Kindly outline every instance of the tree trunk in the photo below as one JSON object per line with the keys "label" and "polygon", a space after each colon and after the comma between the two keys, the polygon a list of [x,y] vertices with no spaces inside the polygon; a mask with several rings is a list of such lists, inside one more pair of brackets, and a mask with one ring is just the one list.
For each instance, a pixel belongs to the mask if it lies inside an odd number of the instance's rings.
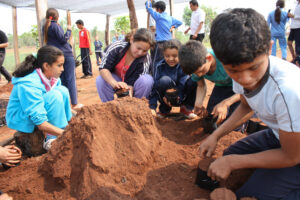
{"label": "tree trunk", "polygon": [[110,15],[106,15],[106,22],[105,37],[105,41],[107,47],[110,43],[110,31],[109,27],[110,21]]}
{"label": "tree trunk", "polygon": [[46,44],[44,44],[44,39],[42,31],[42,28],[45,23],[45,20],[46,12],[48,8],[48,0],[35,0],[36,11],[37,17],[38,30],[39,36],[40,47],[41,47]]}
{"label": "tree trunk", "polygon": [[138,23],[135,10],[134,1],[132,0],[127,0],[127,4],[129,9],[130,22],[131,26],[131,30],[136,29],[138,29]]}
{"label": "tree trunk", "polygon": [[18,43],[18,39],[17,22],[17,11],[16,7],[12,7],[12,12],[13,28],[13,39],[14,53],[16,67],[20,62],[19,52]]}

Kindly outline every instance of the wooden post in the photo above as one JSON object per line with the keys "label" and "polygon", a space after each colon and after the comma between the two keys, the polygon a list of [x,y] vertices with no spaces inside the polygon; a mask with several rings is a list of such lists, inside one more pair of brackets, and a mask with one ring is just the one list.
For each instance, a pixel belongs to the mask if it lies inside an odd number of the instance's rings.
{"label": "wooden post", "polygon": [[47,12],[48,6],[48,0],[35,0],[36,11],[37,17],[38,31],[39,35],[39,39],[40,47],[44,45],[44,39],[42,31],[42,28],[45,22],[46,10]]}
{"label": "wooden post", "polygon": [[[170,16],[174,16],[173,15],[174,1],[173,0],[169,0],[170,8]],[[173,38],[175,38],[175,30],[173,30],[172,35]]]}
{"label": "wooden post", "polygon": [[[69,42],[72,47],[73,55],[75,59],[76,57],[75,41],[73,35],[73,34],[72,32],[69,40]],[[67,25],[68,25],[72,26],[71,19],[71,15],[70,10],[67,10]]]}
{"label": "wooden post", "polygon": [[16,67],[19,63],[20,64],[19,50],[18,45],[18,39],[17,22],[17,11],[16,7],[12,7],[12,12],[13,28],[13,38],[14,54]]}
{"label": "wooden post", "polygon": [[135,10],[134,1],[132,0],[127,0],[127,4],[129,9],[130,22],[131,26],[131,30],[136,29],[138,29],[138,23]]}
{"label": "wooden post", "polygon": [[106,15],[106,22],[105,37],[105,41],[107,47],[110,43],[110,31],[109,27],[110,21],[110,15]]}

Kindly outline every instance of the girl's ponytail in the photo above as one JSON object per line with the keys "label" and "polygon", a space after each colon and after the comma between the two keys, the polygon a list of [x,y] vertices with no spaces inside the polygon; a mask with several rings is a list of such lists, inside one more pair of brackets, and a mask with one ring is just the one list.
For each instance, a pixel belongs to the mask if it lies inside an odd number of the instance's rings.
{"label": "girl's ponytail", "polygon": [[59,15],[58,11],[54,8],[49,8],[46,13],[46,21],[44,27],[44,40],[45,44],[47,44],[48,38],[48,29],[51,24],[52,19],[53,20],[57,21],[59,17]]}
{"label": "girl's ponytail", "polygon": [[31,54],[32,55],[28,55],[25,59],[26,60],[22,62],[12,74],[15,77],[23,77],[33,72],[36,68],[37,64],[37,60],[35,56]]}
{"label": "girl's ponytail", "polygon": [[281,12],[281,8],[284,8],[284,1],[282,0],[278,0],[276,4],[275,17],[275,21],[279,24],[280,24]]}

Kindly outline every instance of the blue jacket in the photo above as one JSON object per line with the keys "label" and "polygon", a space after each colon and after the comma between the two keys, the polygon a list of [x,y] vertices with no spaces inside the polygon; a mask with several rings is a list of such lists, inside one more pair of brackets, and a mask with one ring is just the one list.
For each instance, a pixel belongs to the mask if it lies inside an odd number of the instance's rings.
{"label": "blue jacket", "polygon": [[71,30],[67,30],[65,34],[61,26],[56,23],[58,22],[54,21],[51,21],[51,24],[48,29],[48,38],[47,45],[51,45],[56,47],[63,51],[65,57],[73,56],[72,48],[68,41],[70,38],[71,34]]}
{"label": "blue jacket", "polygon": [[164,59],[157,64],[156,74],[155,72],[154,79],[154,83],[150,98],[149,104],[151,109],[156,109],[157,105],[157,101],[162,100],[157,89],[158,87],[158,83],[161,77],[166,76],[170,77],[175,83],[177,88],[179,92],[179,96],[182,101],[184,93],[183,95],[184,86],[189,76],[185,74],[184,73],[181,68],[179,64],[173,67],[171,67],[166,63]]}
{"label": "blue jacket", "polygon": [[146,8],[147,10],[155,21],[156,23],[156,41],[166,41],[172,39],[172,34],[170,31],[170,30],[173,25],[176,29],[177,28],[182,25],[182,22],[176,19],[169,15],[165,12],[161,13],[155,12],[152,8],[152,6],[150,2],[148,3],[146,3]]}
{"label": "blue jacket", "polygon": [[[7,107],[6,118],[7,124],[9,128],[19,131],[27,133],[32,133],[36,125],[39,125],[48,120],[47,116],[47,112],[45,109],[43,96],[46,92],[45,87],[35,69],[32,73],[20,78],[12,77],[12,83],[14,86],[10,96],[9,102]],[[60,78],[56,86],[61,85]]]}
{"label": "blue jacket", "polygon": [[269,13],[267,21],[271,31],[271,35],[274,36],[280,36],[285,37],[285,26],[289,19],[288,14],[287,12],[283,11],[283,9],[281,9],[281,14],[280,21],[279,25],[275,20],[275,10]]}
{"label": "blue jacket", "polygon": [[95,48],[95,52],[102,52],[102,48],[103,44],[100,40],[96,41],[95,39],[94,44]]}
{"label": "blue jacket", "polygon": [[[99,70],[104,69],[108,69],[111,73],[115,73],[115,67],[121,60],[129,48],[130,47],[130,43],[123,41],[116,41],[108,46],[105,50],[104,56],[102,61],[99,67]],[[135,82],[140,76],[140,75],[147,74],[149,73],[149,69],[151,65],[151,59],[149,54],[147,53],[145,56],[135,59],[130,66],[130,67],[126,73],[125,76],[124,82],[125,82],[129,85],[133,86]]]}

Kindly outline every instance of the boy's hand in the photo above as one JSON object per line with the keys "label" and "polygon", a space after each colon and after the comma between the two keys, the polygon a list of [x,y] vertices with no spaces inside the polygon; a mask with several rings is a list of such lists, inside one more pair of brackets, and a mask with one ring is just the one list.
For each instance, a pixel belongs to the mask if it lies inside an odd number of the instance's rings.
{"label": "boy's hand", "polygon": [[211,135],[208,137],[200,144],[199,149],[200,157],[203,158],[207,157],[211,157],[214,152],[216,148],[217,142],[217,138],[213,135]]}
{"label": "boy's hand", "polygon": [[228,107],[224,102],[220,102],[222,103],[217,104],[213,109],[212,113],[211,113],[215,119],[217,116],[218,118],[216,122],[217,126],[218,125],[226,119],[228,111]]}
{"label": "boy's hand", "polygon": [[175,29],[175,26],[173,26],[170,28],[170,32],[173,32],[173,29]]}
{"label": "boy's hand", "polygon": [[219,158],[210,164],[207,175],[213,180],[215,180],[219,181],[224,180],[228,178],[230,174],[233,169],[231,166],[230,161],[231,156],[224,156]]}
{"label": "boy's hand", "polygon": [[170,107],[172,107],[171,103],[168,101],[166,97],[163,97],[163,100],[166,105]]}
{"label": "boy's hand", "polygon": [[1,147],[0,148],[0,162],[1,162],[9,166],[15,166],[18,162],[19,164],[22,154],[22,153],[20,149],[12,145],[7,145],[9,146]]}

